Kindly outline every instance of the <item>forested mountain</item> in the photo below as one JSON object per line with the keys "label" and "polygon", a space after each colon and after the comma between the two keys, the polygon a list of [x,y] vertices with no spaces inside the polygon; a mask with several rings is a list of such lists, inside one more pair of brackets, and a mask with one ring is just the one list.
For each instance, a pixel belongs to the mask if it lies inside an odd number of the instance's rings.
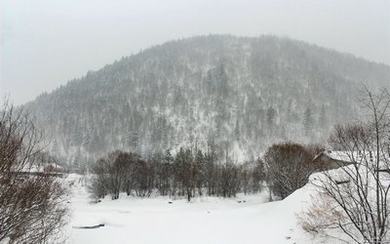
{"label": "forested mountain", "polygon": [[282,140],[292,140],[300,142],[316,142],[326,140],[332,124],[352,118],[357,111],[355,104],[357,94],[362,82],[377,87],[388,85],[390,81],[390,67],[373,63],[345,54],[290,39],[267,36],[248,38],[223,35],[209,35],[174,41],[150,48],[106,66],[97,71],[89,72],[82,78],[76,79],[48,94],[44,94],[26,105],[36,118],[38,124],[45,132],[51,142],[50,151],[65,158],[70,162],[78,164],[93,160],[115,149],[137,152],[144,156],[156,151],[175,150],[182,146],[204,148],[215,147],[222,159],[235,162],[257,157],[270,143]]}

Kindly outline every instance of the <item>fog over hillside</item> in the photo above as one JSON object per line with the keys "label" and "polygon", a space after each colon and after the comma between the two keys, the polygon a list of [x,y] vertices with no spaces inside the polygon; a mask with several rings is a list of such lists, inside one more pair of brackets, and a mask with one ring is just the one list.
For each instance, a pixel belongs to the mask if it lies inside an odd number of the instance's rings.
{"label": "fog over hillside", "polygon": [[51,142],[50,151],[54,154],[62,157],[75,164],[84,164],[92,161],[112,150],[119,149],[136,152],[146,156],[151,153],[177,149],[183,146],[206,149],[211,146],[216,147],[220,157],[226,161],[240,162],[258,157],[271,143],[286,140],[292,140],[304,143],[323,142],[334,124],[352,119],[359,109],[356,104],[356,97],[364,82],[374,88],[390,85],[390,66],[365,61],[356,57],[302,42],[273,36],[248,37],[238,37],[226,35],[208,35],[173,41],[144,50],[135,55],[125,57],[97,71],[87,73],[84,77],[74,80],[50,93],[42,95],[26,106],[36,118],[38,126],[44,129],[47,137]]}

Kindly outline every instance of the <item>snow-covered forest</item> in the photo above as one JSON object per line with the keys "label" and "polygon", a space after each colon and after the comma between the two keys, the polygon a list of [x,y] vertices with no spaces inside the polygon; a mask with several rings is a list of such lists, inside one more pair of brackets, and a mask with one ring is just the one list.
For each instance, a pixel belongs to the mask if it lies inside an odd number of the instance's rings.
{"label": "snow-covered forest", "polygon": [[50,152],[65,159],[67,163],[84,166],[86,162],[93,162],[98,158],[117,149],[134,152],[144,156],[168,150],[175,152],[181,147],[188,147],[205,149],[210,145],[216,146],[219,157],[232,162],[254,161],[271,143],[292,140],[303,143],[313,143],[324,142],[334,124],[351,120],[358,111],[356,98],[363,83],[368,80],[373,88],[387,85],[390,78],[390,67],[374,63],[298,41],[270,36],[263,36],[256,38],[245,38],[223,35],[209,35],[174,41],[144,50],[135,55],[125,57],[97,71],[88,72],[84,77],[72,81],[48,94],[43,94],[26,106],[36,118],[37,125],[44,129],[50,143]]}

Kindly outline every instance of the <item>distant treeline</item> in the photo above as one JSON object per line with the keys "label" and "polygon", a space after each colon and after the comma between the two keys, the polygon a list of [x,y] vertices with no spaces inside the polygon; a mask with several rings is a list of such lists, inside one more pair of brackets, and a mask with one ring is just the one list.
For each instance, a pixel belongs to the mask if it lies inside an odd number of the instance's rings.
{"label": "distant treeline", "polygon": [[237,193],[256,193],[262,190],[262,186],[266,182],[273,195],[282,199],[307,183],[308,178],[315,169],[311,163],[314,155],[319,150],[314,147],[307,147],[292,143],[285,143],[271,146],[264,157],[255,161],[242,164],[220,163],[217,159],[215,152],[211,149],[206,152],[199,150],[194,150],[182,148],[173,156],[168,150],[164,153],[155,154],[148,159],[144,159],[137,154],[120,151],[113,152],[98,160],[91,168],[93,174],[90,189],[95,198],[102,198],[109,194],[114,199],[118,199],[121,192],[140,197],[148,197],[155,193],[164,196],[177,196],[185,197],[190,201],[193,196],[208,196],[235,197]]}
{"label": "distant treeline", "polygon": [[262,183],[265,179],[264,164],[260,161],[250,164],[237,165],[229,163],[217,163],[215,154],[212,152],[204,152],[200,150],[194,151],[182,148],[176,155],[172,156],[168,150],[165,154],[156,154],[146,160],[141,158],[138,154],[116,151],[98,160],[92,168],[94,174],[91,186],[91,189],[95,197],[101,198],[108,194],[114,199],[119,198],[119,193],[124,192],[128,195],[134,194],[139,197],[149,197],[154,191],[163,196],[185,196],[188,200],[197,195],[217,196],[226,197],[234,197],[238,192],[253,193],[257,192],[261,190]]}

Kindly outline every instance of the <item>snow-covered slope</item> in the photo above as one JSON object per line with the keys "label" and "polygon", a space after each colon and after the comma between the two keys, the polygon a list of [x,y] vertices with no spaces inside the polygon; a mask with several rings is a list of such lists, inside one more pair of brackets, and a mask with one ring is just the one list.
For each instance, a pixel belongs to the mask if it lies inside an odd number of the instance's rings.
{"label": "snow-covered slope", "polygon": [[[298,224],[297,216],[310,202],[310,195],[314,192],[310,185],[298,190],[283,201],[267,202],[267,194],[244,196],[242,195],[234,199],[210,198],[199,198],[188,204],[185,199],[179,200],[159,197],[147,199],[129,198],[124,197],[114,201],[107,199],[99,203],[90,203],[86,189],[79,176],[73,175],[69,180],[76,182],[73,186],[72,209],[71,221],[69,225],[69,236],[68,243],[80,244],[85,243],[152,244],[159,243],[180,244],[184,243],[189,244],[220,244],[256,244],[260,243],[273,244],[298,244],[321,243],[336,244],[335,240],[315,239],[304,232]],[[85,229],[81,227],[100,225],[104,223],[104,227],[92,229]]]}

